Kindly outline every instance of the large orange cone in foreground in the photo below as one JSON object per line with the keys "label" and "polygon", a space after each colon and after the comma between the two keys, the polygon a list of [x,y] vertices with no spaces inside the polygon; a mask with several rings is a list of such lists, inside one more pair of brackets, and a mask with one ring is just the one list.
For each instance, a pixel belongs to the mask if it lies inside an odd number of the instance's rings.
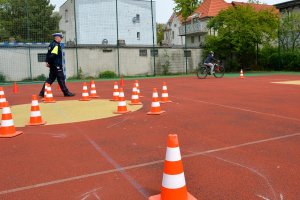
{"label": "large orange cone in foreground", "polygon": [[3,109],[2,110],[2,118],[0,130],[0,138],[10,138],[19,135],[23,133],[22,131],[16,131],[13,120],[11,110],[9,106],[8,102],[5,102],[5,105]]}
{"label": "large orange cone in foreground", "polygon": [[38,100],[36,95],[33,95],[32,98],[32,104],[31,109],[30,120],[28,124],[26,125],[29,126],[35,126],[42,125],[46,124],[46,122],[42,120],[42,118],[39,105]]}
{"label": "large orange cone in foreground", "polygon": [[162,92],[161,103],[168,103],[173,102],[169,100],[169,98],[167,86],[166,82],[163,83]]}
{"label": "large orange cone in foreground", "polygon": [[6,104],[4,103],[8,101],[6,100],[4,91],[2,87],[0,87],[0,109],[4,107],[5,107]]}
{"label": "large orange cone in foreground", "polygon": [[90,92],[90,98],[98,98],[99,96],[98,94],[97,96],[96,86],[94,80],[91,80],[90,83],[90,89],[91,87]]}
{"label": "large orange cone in foreground", "polygon": [[130,112],[132,111],[127,110],[127,104],[125,98],[124,91],[123,93],[123,88],[120,88],[119,91],[119,99],[117,112],[114,112],[114,114],[125,114]]}
{"label": "large orange cone in foreground", "polygon": [[165,112],[166,111],[162,111],[160,106],[159,97],[157,91],[157,89],[155,88],[153,88],[153,92],[152,99],[151,109],[150,112],[146,113],[149,115],[158,115]]}
{"label": "large orange cone in foreground", "polygon": [[119,101],[119,89],[118,84],[116,81],[114,84],[113,99],[112,97],[111,101]]}
{"label": "large orange cone in foreground", "polygon": [[148,200],[195,200],[197,199],[187,192],[187,190],[184,173],[183,166],[181,159],[181,155],[178,140],[178,138],[176,134],[170,134],[168,137],[166,156],[164,166],[164,170],[161,190],[161,194],[155,196],[151,196]]}
{"label": "large orange cone in foreground", "polygon": [[82,98],[81,97],[80,101],[90,101],[91,100],[88,92],[88,88],[86,82],[83,83],[83,87]]}

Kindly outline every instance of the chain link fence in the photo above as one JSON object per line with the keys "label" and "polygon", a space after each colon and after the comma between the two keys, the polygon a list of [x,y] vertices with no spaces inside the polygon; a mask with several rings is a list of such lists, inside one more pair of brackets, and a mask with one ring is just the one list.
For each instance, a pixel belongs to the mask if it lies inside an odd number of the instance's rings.
{"label": "chain link fence", "polygon": [[0,82],[3,78],[7,81],[40,80],[44,79],[48,72],[44,62],[48,46],[53,39],[51,35],[56,32],[61,32],[65,35],[63,42],[65,59],[66,75],[69,79],[97,77],[102,73],[106,71],[114,72],[118,76],[149,76],[173,74],[184,74],[193,72],[197,67],[201,59],[202,49],[198,47],[180,46],[172,47],[157,45],[156,12],[156,2],[151,0],[61,0],[62,4],[58,10],[46,0],[0,0]]}

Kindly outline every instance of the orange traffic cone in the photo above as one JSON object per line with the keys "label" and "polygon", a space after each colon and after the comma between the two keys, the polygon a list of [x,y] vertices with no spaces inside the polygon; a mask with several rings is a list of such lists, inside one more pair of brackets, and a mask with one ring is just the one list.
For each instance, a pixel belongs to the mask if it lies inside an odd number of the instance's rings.
{"label": "orange traffic cone", "polygon": [[144,96],[141,95],[140,86],[138,80],[136,80],[135,83],[139,97],[141,98]]}
{"label": "orange traffic cone", "polygon": [[48,87],[48,83],[45,83],[44,90],[44,98],[42,98],[42,102],[43,101],[46,99]]}
{"label": "orange traffic cone", "polygon": [[119,99],[117,112],[114,112],[114,114],[125,114],[130,112],[132,111],[127,110],[127,107],[124,93],[122,88],[120,88],[119,91]]}
{"label": "orange traffic cone", "polygon": [[3,87],[0,87],[0,109],[4,108],[5,106],[5,102],[7,102],[5,97],[5,93],[4,92]]}
{"label": "orange traffic cone", "polygon": [[161,190],[161,194],[154,196],[149,197],[149,200],[195,200],[197,199],[187,192],[187,190],[184,173],[183,166],[181,159],[181,155],[178,140],[178,138],[176,134],[169,134],[168,137],[167,148],[166,153],[166,157],[164,165],[164,170]]}
{"label": "orange traffic cone", "polygon": [[244,74],[242,69],[241,68],[240,75],[240,79],[244,79]]}
{"label": "orange traffic cone", "polygon": [[86,82],[83,83],[83,87],[82,98],[78,101],[90,101],[91,100],[89,96],[88,89]]}
{"label": "orange traffic cone", "polygon": [[164,82],[163,85],[162,90],[162,94],[161,103],[166,103],[173,102],[169,100],[169,95],[168,94],[166,82]]}
{"label": "orange traffic cone", "polygon": [[137,92],[137,88],[135,87],[135,83],[132,90],[132,96],[130,105],[142,105],[142,103],[140,101],[139,96]]}
{"label": "orange traffic cone", "polygon": [[113,99],[112,97],[111,101],[119,101],[119,92],[118,83],[116,82],[115,81],[114,86]]}
{"label": "orange traffic cone", "polygon": [[96,88],[94,80],[91,80],[90,85],[91,88],[90,95],[91,98],[98,98],[99,96],[97,94]]}
{"label": "orange traffic cone", "polygon": [[44,103],[55,103],[56,102],[53,97],[51,86],[48,84],[47,85],[47,91],[46,95],[44,99]]}
{"label": "orange traffic cone", "polygon": [[33,95],[32,98],[32,104],[31,109],[30,120],[28,124],[27,122],[27,126],[33,126],[42,125],[46,124],[46,122],[42,120],[42,118],[39,105],[38,100],[36,95]]}
{"label": "orange traffic cone", "polygon": [[166,111],[162,111],[161,109],[158,95],[157,90],[155,87],[153,90],[152,100],[152,104],[150,112],[146,113],[149,115],[158,115],[165,112]]}
{"label": "orange traffic cone", "polygon": [[14,82],[13,87],[13,92],[14,94],[18,93],[18,89],[19,89],[17,84],[18,83]]}
{"label": "orange traffic cone", "polygon": [[120,81],[120,87],[124,87],[124,78],[125,77],[121,76]]}
{"label": "orange traffic cone", "polygon": [[0,137],[5,138],[10,138],[19,135],[23,133],[22,131],[16,131],[13,120],[11,110],[9,106],[8,102],[5,102],[5,104],[2,110],[2,118],[0,130]]}

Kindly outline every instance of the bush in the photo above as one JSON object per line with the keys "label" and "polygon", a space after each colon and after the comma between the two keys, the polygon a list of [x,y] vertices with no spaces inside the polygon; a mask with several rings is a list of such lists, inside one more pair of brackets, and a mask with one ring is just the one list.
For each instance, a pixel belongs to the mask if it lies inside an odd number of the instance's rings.
{"label": "bush", "polygon": [[274,70],[295,71],[300,71],[300,51],[293,51],[295,52],[289,51],[283,51],[279,52],[277,47],[265,47],[260,51],[259,60],[259,64],[265,68],[263,69],[270,70]]}
{"label": "bush", "polygon": [[5,82],[6,80],[6,76],[4,74],[0,73],[0,82]]}
{"label": "bush", "polygon": [[99,78],[116,78],[117,76],[115,72],[111,71],[104,71],[99,73]]}
{"label": "bush", "polygon": [[46,81],[47,77],[46,78],[45,74],[42,74],[38,76],[33,80],[40,81]]}

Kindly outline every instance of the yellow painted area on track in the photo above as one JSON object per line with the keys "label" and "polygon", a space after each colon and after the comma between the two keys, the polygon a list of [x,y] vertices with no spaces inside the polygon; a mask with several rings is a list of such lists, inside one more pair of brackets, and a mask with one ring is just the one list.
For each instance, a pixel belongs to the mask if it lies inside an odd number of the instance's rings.
{"label": "yellow painted area on track", "polygon": [[275,82],[271,82],[277,84],[282,84],[295,85],[300,85],[300,80],[297,80],[293,81],[289,81]]}
{"label": "yellow painted area on track", "polygon": [[[43,120],[44,120],[48,123],[45,125],[50,125],[72,123],[81,122],[112,117],[120,115],[112,113],[117,111],[118,102],[115,102],[107,100],[97,100],[85,101],[71,100],[69,101],[59,101],[55,103],[50,103],[46,104],[44,103],[39,103],[40,108]],[[24,127],[30,118],[30,114],[31,104],[23,104],[10,107],[11,108],[15,127]],[[127,105],[128,110],[133,112],[138,110],[142,108],[142,105],[137,105],[133,106]]]}

